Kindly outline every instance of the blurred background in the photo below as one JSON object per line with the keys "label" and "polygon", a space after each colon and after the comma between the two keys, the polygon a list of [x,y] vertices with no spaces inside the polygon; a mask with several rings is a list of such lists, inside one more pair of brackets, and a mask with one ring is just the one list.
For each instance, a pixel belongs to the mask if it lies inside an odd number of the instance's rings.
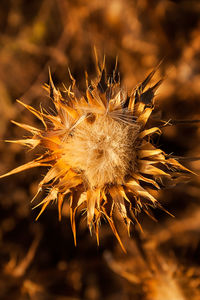
{"label": "blurred background", "polygon": [[[70,85],[68,66],[78,83],[78,87],[84,92],[85,86],[84,71],[88,71],[90,77],[95,77],[95,68],[93,49],[95,45],[101,58],[105,54],[108,73],[112,71],[118,55],[122,85],[129,91],[142,81],[149,72],[163,59],[156,78],[164,77],[164,81],[156,94],[156,101],[162,112],[162,119],[176,121],[176,126],[163,127],[163,135],[156,142],[165,152],[187,158],[179,161],[196,172],[200,174],[200,161],[195,159],[200,156],[200,125],[192,120],[200,120],[200,2],[196,0],[181,1],[153,0],[92,0],[31,0],[0,0],[0,175],[32,159],[34,154],[15,144],[3,143],[4,139],[19,139],[26,135],[24,131],[11,124],[10,119],[36,126],[38,121],[15,100],[19,99],[36,108],[50,106],[50,101],[41,85],[48,82],[48,68],[50,66],[55,86]],[[100,246],[97,247],[95,237],[90,236],[84,218],[77,217],[78,235],[78,246],[74,246],[67,205],[64,206],[62,222],[58,221],[56,205],[50,206],[36,223],[35,221],[38,211],[32,209],[30,202],[36,192],[38,183],[46,170],[41,168],[31,170],[0,180],[0,299],[42,299],[74,300],[78,299],[93,300],[103,299],[107,300],[175,300],[200,299],[200,193],[199,176],[192,176],[189,181],[159,192],[158,197],[163,206],[175,216],[174,218],[159,210],[154,210],[154,215],[159,222],[155,222],[143,213],[138,217],[144,231],[142,232],[135,226],[130,238],[124,236],[124,244],[128,254],[123,253],[107,224],[102,224],[100,232]]]}

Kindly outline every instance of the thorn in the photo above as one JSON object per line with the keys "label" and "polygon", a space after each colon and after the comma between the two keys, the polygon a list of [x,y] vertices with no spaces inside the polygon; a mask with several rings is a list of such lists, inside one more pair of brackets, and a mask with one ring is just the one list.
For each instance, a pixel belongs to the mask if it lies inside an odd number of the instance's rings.
{"label": "thorn", "polygon": [[30,200],[31,203],[35,200],[38,195],[42,190],[42,188],[40,186],[37,192],[31,201]]}
{"label": "thorn", "polygon": [[74,88],[76,81],[72,75],[69,67],[68,66],[68,70],[70,78],[72,81],[72,88]]}

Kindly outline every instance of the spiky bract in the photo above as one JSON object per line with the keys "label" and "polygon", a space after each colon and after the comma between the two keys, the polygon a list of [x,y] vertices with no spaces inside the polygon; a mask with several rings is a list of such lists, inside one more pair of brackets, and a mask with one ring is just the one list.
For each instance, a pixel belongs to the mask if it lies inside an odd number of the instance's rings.
{"label": "spiky bract", "polygon": [[137,213],[143,208],[148,214],[148,207],[158,205],[157,201],[151,193],[150,188],[159,189],[162,177],[177,177],[181,171],[189,171],[175,160],[167,157],[163,151],[154,147],[151,141],[151,135],[161,133],[160,129],[149,125],[154,106],[153,98],[155,91],[162,81],[160,81],[150,88],[146,88],[155,72],[155,69],[129,96],[120,85],[119,78],[116,67],[111,77],[107,78],[104,65],[97,67],[97,78],[87,87],[86,95],[81,95],[76,86],[75,80],[71,76],[72,86],[62,92],[55,87],[50,75],[50,84],[46,86],[57,112],[56,116],[42,111],[37,111],[32,107],[20,102],[42,122],[44,126],[43,130],[38,129],[31,126],[14,122],[17,125],[30,132],[33,136],[15,142],[33,148],[41,145],[45,147],[45,153],[38,158],[7,173],[3,177],[31,168],[41,166],[48,166],[50,169],[40,183],[37,194],[44,188],[48,188],[49,192],[45,199],[39,203],[42,207],[37,219],[52,200],[57,200],[60,220],[63,201],[69,201],[70,207],[71,224],[76,244],[76,234],[75,217],[77,210],[84,207],[87,214],[87,221],[90,231],[94,228],[99,243],[99,228],[101,217],[107,219],[115,235],[123,248],[113,217],[116,213],[125,223],[129,232],[131,222],[137,222]]}

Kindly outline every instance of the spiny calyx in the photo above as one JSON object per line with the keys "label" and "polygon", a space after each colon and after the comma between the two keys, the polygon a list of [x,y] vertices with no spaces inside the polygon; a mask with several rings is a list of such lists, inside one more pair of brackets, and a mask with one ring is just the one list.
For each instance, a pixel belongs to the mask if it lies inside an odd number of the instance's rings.
{"label": "spiny calyx", "polygon": [[37,219],[51,202],[57,200],[60,220],[63,201],[69,201],[71,224],[76,244],[76,234],[75,215],[80,208],[84,208],[87,214],[87,221],[90,231],[94,230],[99,244],[99,229],[101,217],[105,217],[123,249],[123,245],[117,231],[114,219],[115,214],[124,222],[129,233],[131,223],[137,222],[137,214],[142,209],[149,215],[149,206],[160,205],[151,193],[151,189],[160,189],[161,177],[176,178],[183,172],[190,172],[174,159],[168,158],[162,150],[155,147],[150,140],[152,135],[162,133],[159,128],[151,125],[151,115],[154,109],[153,96],[161,81],[150,87],[147,87],[156,70],[152,71],[142,83],[128,96],[120,84],[116,67],[111,78],[107,78],[104,63],[101,67],[97,65],[97,78],[88,85],[84,96],[78,91],[75,80],[71,76],[73,85],[62,92],[55,87],[50,75],[50,84],[46,86],[57,112],[55,116],[42,111],[38,111],[30,106],[20,102],[43,123],[45,129],[41,130],[31,126],[14,122],[17,125],[30,132],[31,136],[23,140],[14,141],[31,148],[35,148],[42,144],[45,149],[44,154],[30,162],[15,169],[0,177],[4,177],[31,168],[41,166],[48,166],[49,170],[39,184],[37,195],[43,189],[48,188],[48,195],[37,205],[42,207]]}

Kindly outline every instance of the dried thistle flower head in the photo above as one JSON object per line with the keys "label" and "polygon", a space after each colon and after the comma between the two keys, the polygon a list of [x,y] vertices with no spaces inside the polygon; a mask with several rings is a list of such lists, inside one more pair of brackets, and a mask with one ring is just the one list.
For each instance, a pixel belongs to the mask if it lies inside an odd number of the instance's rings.
{"label": "dried thistle flower head", "polygon": [[51,201],[57,200],[60,220],[63,201],[69,201],[70,207],[71,224],[76,244],[76,237],[75,216],[78,209],[85,207],[87,214],[87,221],[90,231],[95,230],[98,243],[99,239],[98,231],[102,215],[108,221],[115,235],[123,248],[121,240],[117,231],[113,216],[117,213],[126,225],[129,232],[131,222],[137,222],[137,214],[142,208],[148,213],[148,207],[159,205],[157,201],[151,193],[145,186],[149,185],[158,190],[162,177],[174,178],[179,176],[182,171],[189,171],[175,160],[167,157],[163,151],[155,147],[151,142],[151,136],[156,133],[160,135],[161,131],[158,127],[151,127],[149,122],[154,107],[153,96],[161,81],[149,88],[147,87],[156,70],[152,71],[144,81],[129,96],[120,85],[119,75],[115,66],[112,77],[107,78],[104,63],[100,67],[97,62],[97,78],[88,85],[88,80],[86,75],[87,90],[85,95],[81,95],[76,86],[76,82],[71,75],[72,86],[62,92],[55,87],[50,74],[50,84],[46,86],[58,114],[52,115],[42,111],[37,111],[32,107],[20,102],[43,123],[45,129],[41,130],[31,126],[14,122],[18,126],[30,132],[32,136],[23,140],[17,140],[19,144],[25,145],[33,149],[40,145],[46,149],[43,155],[36,159],[9,172],[1,177],[7,176],[30,168],[47,165],[50,169],[40,183],[37,194],[44,188],[48,188],[49,192],[45,199],[39,203],[42,207],[37,218],[41,215]]}

